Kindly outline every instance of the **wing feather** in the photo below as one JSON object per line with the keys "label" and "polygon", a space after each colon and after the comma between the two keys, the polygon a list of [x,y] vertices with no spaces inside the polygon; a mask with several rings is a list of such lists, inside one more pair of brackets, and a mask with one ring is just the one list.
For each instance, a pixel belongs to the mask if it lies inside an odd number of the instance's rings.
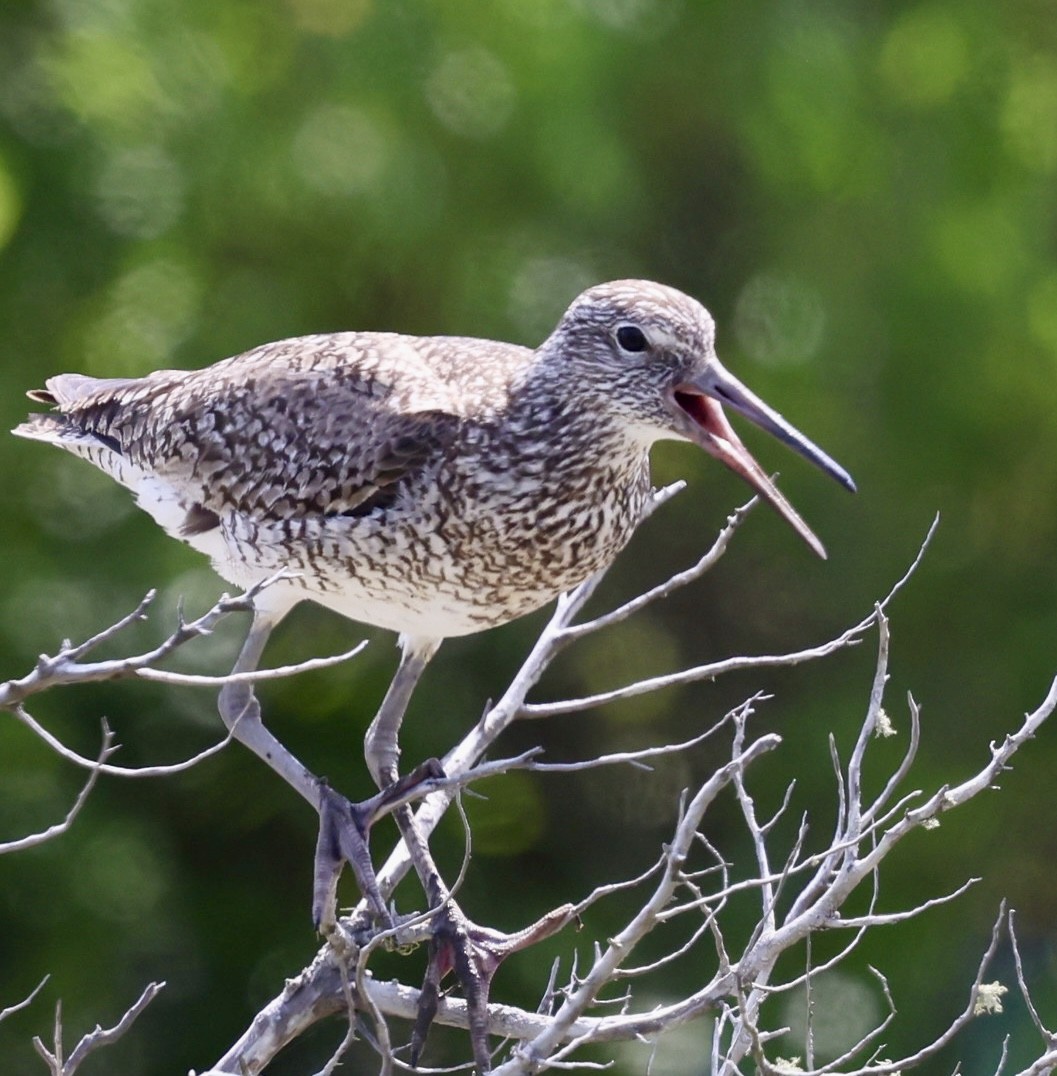
{"label": "wing feather", "polygon": [[458,394],[430,368],[431,351],[469,342],[373,334],[338,334],[280,341],[198,371],[159,371],[140,379],[97,379],[76,375],[54,376],[34,398],[56,404],[58,414],[32,416],[17,432],[48,439],[99,462],[84,444],[103,446],[126,462],[167,482],[195,511],[186,526],[198,530],[214,515],[232,508],[262,518],[289,518],[296,515],[360,516],[393,501],[404,478],[442,459],[459,426]]}

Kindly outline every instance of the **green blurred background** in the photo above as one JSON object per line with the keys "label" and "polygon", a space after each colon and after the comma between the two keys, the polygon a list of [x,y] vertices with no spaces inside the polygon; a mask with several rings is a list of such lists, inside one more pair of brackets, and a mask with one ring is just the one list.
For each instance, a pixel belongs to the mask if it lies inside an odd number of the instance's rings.
{"label": "green blurred background", "polygon": [[[471,334],[537,344],[582,286],[625,275],[660,279],[698,296],[717,317],[724,362],[853,472],[861,490],[854,499],[751,430],[745,437],[827,543],[831,560],[817,563],[773,513],[755,512],[714,575],[634,622],[566,653],[535,697],[580,693],[728,654],[775,652],[821,640],[865,615],[909,563],[936,511],[943,521],[923,568],[895,606],[890,711],[904,735],[875,747],[875,783],[906,745],[906,690],[923,703],[925,728],[913,788],[962,779],[1041,697],[1057,667],[1057,21],[1051,0],[904,3],[653,0],[55,0],[0,6],[0,354],[7,428],[28,410],[22,393],[58,370],[117,376],[206,363],[284,335],[352,328]],[[37,850],[0,859],[0,1008],[53,975],[38,1002],[0,1027],[3,1072],[42,1072],[29,1038],[47,1034],[60,996],[71,1038],[117,1017],[151,978],[169,985],[129,1036],[83,1071],[158,1074],[207,1067],[316,949],[308,912],[315,818],[257,762],[235,747],[185,775],[161,781],[103,781],[70,834]],[[1025,959],[1044,1013],[1056,1023],[1053,785],[1057,738],[1047,732],[1025,751],[998,791],[907,842],[885,866],[879,907],[892,911],[983,876],[957,905],[869,938],[824,1007],[839,1039],[884,1008],[866,961],[888,973],[902,1014],[886,1039],[888,1057],[918,1045],[960,1010],[1001,896],[1017,907]],[[0,677],[23,675],[39,653],[103,628],[157,585],[154,616],[109,650],[115,656],[160,639],[179,603],[204,610],[223,587],[197,555],[161,534],[116,485],[66,455],[10,438],[0,456],[3,487]],[[677,794],[723,757],[717,744],[656,770],[496,781],[473,810],[476,855],[463,903],[479,921],[510,928],[650,863],[669,833]],[[873,641],[860,649],[796,671],[763,672],[514,731],[504,750],[542,742],[552,760],[685,737],[758,688],[775,693],[754,724],[787,740],[754,774],[761,809],[776,806],[789,779],[799,782],[784,841],[807,810],[819,842],[834,821],[828,732],[846,755],[868,699]],[[392,638],[369,632],[373,644],[356,664],[262,690],[269,724],[315,769],[352,796],[368,792],[359,738],[396,662]],[[219,730],[210,693],[129,683],[53,693],[32,703],[34,715],[88,753],[106,714],[130,764],[178,760],[209,744]],[[686,476],[690,488],[642,530],[603,589],[599,608],[692,561],[746,491],[691,446],[664,445],[655,455],[658,480]],[[417,697],[404,742],[407,761],[442,752],[504,686],[542,622],[536,617],[444,647]],[[0,838],[11,838],[60,818],[82,780],[9,719],[0,724]],[[627,912],[615,901],[591,914],[582,932],[513,959],[496,978],[496,998],[534,1006],[553,955],[606,938]],[[1024,1007],[1010,1000],[1005,1016],[979,1021],[934,1071],[992,1072],[1006,1032],[1016,1061],[1035,1056]],[[364,635],[360,627],[305,606],[278,632],[267,657],[274,664],[346,648]],[[701,1073],[709,1028],[703,1022],[662,1041],[654,1072]],[[180,656],[182,669],[225,671],[245,625],[234,622]],[[642,1007],[692,990],[714,967],[707,949],[648,987]],[[313,1072],[343,1033],[332,1021],[274,1066],[273,1073]],[[733,803],[710,814],[707,835],[735,862],[747,852]],[[645,1072],[648,1047],[619,1049],[620,1073]],[[465,1057],[465,1039],[440,1033],[432,1060]],[[462,837],[454,824],[436,842],[454,870]],[[415,979],[420,955],[378,970]],[[777,999],[772,1025],[798,1018]],[[1007,956],[994,974],[1013,983]],[[803,1054],[792,1037],[776,1053]],[[366,1052],[349,1069],[372,1071]]]}

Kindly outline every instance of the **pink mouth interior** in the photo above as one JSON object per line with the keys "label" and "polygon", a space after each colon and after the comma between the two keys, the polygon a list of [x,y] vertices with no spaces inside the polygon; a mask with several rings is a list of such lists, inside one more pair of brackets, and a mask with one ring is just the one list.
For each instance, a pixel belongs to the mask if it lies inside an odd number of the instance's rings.
{"label": "pink mouth interior", "polygon": [[717,406],[706,395],[676,390],[674,394],[674,399],[678,406],[688,414],[695,424],[714,436],[722,436],[722,431],[716,421],[716,414]]}

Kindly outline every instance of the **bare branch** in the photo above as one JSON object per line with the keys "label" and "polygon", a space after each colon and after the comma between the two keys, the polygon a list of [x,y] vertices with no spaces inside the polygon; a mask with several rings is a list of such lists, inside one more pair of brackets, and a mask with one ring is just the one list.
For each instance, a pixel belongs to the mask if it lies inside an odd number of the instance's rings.
{"label": "bare branch", "polygon": [[611,611],[591,620],[565,628],[562,635],[566,641],[573,641],[591,633],[607,628],[628,618],[658,600],[668,597],[675,591],[697,580],[714,566],[726,551],[735,533],[750,512],[758,503],[758,497],[753,497],[730,515],[711,548],[690,568],[673,575],[667,580]]}
{"label": "bare branch", "polygon": [[868,821],[876,818],[905,779],[916,757],[920,742],[920,709],[912,696],[908,691],[907,700],[911,723],[911,733],[905,754],[899,765],[889,778],[882,791],[864,813],[864,820]]}
{"label": "bare branch", "polygon": [[946,1029],[930,1043],[916,1052],[895,1061],[878,1062],[859,1070],[864,1076],[894,1076],[902,1070],[913,1067],[934,1056],[950,1043],[961,1030],[978,1015],[977,1004],[983,982],[998,948],[1005,912],[1004,905],[993,925],[990,941],[979,963],[966,1006],[951,1022]]}
{"label": "bare branch", "polygon": [[1032,998],[1026,982],[1020,950],[1014,927],[1015,912],[1011,908],[1008,914],[1007,925],[1013,956],[1018,985],[1023,1000],[1028,1010],[1035,1028],[1049,1049],[1057,1048],[1057,1034],[1047,1028],[1043,1023]]}
{"label": "bare branch", "polygon": [[53,1076],[73,1076],[84,1060],[93,1052],[115,1042],[125,1034],[165,984],[152,982],[144,990],[138,999],[112,1028],[104,1029],[99,1025],[91,1032],[82,1037],[68,1059],[64,1060],[61,1008],[61,1002],[57,1004],[53,1040],[53,1048],[49,1051],[38,1036],[32,1041],[38,1053],[45,1061]]}
{"label": "bare branch", "polygon": [[143,679],[173,686],[221,686],[231,683],[281,679],[343,663],[362,652],[366,641],[343,653],[323,658],[314,658],[282,667],[216,676],[192,675],[157,669],[153,666],[193,639],[209,634],[219,619],[232,613],[251,609],[253,597],[281,576],[281,574],[234,599],[224,595],[204,615],[189,623],[181,619],[178,628],[159,645],[137,656],[85,664],[79,660],[130,625],[143,620],[156,592],[150,591],[134,610],[103,631],[75,646],[67,643],[55,657],[41,655],[33,672],[24,677],[0,685],[0,709],[8,709],[17,720],[62,758],[97,775],[142,778],[168,776],[185,771],[224,749],[233,737],[230,732],[216,743],[187,759],[174,763],[133,767],[115,765],[105,761],[116,749],[111,738],[104,756],[93,760],[70,748],[33,718],[21,704],[28,697],[54,687],[127,678]]}
{"label": "bare branch", "polygon": [[143,620],[156,592],[150,591],[133,611],[99,633],[76,646],[66,642],[55,656],[41,655],[34,670],[25,676],[0,685],[0,709],[10,709],[32,695],[57,686],[131,678],[138,678],[172,684],[215,687],[234,682],[274,679],[331,666],[346,661],[360,653],[366,644],[362,643],[346,653],[324,658],[315,658],[284,668],[214,677],[165,672],[154,667],[192,640],[209,635],[220,620],[234,613],[252,611],[254,599],[262,590],[289,574],[282,571],[233,598],[224,593],[203,615],[188,623],[180,616],[177,628],[158,645],[142,653],[122,658],[90,663],[81,660],[89,653],[114,638],[130,625]]}
{"label": "bare branch", "polygon": [[[716,859],[724,880],[720,891],[707,895],[682,868],[679,855],[670,850],[660,865],[663,869],[654,891],[669,885],[668,901],[680,885],[695,893],[693,901],[654,911],[649,929],[682,910],[701,909],[720,962],[715,975],[702,989],[676,1003],[640,1015],[627,1011],[615,1017],[592,1018],[584,1015],[584,1006],[597,1003],[599,989],[624,967],[640,924],[629,924],[625,950],[615,961],[612,948],[600,949],[586,976],[574,974],[557,1014],[564,1020],[574,1019],[563,1031],[554,1018],[540,1025],[522,1024],[523,1035],[516,1034],[508,1027],[493,1026],[493,1032],[533,1041],[518,1050],[511,1072],[546,1058],[546,1064],[576,1064],[570,1060],[579,1043],[648,1036],[710,1010],[725,1013],[716,1024],[722,1028],[745,1027],[745,1006],[753,1010],[766,991],[767,970],[781,952],[827,923],[861,879],[876,875],[871,869],[843,873],[844,886],[830,911],[824,898],[840,864],[863,867],[855,854],[864,839],[876,840],[880,819],[863,817],[857,836],[810,857],[801,853],[807,825],[802,825],[792,852],[779,872],[764,871],[764,877],[731,882],[720,857]],[[599,575],[558,601],[553,615],[503,697],[483,715],[478,724],[444,760],[445,772],[453,777],[470,771],[479,757],[512,721],[527,713],[526,696],[568,639],[571,622],[601,579]],[[782,886],[803,870],[817,870],[809,884],[813,903],[806,906],[799,922],[782,921],[735,961],[728,951],[716,917],[730,895],[745,889],[775,884],[772,906]],[[803,660],[821,656],[856,640],[875,621],[917,566],[928,538],[913,565],[870,616],[832,642],[803,653]],[[440,789],[427,796],[417,811],[417,823],[424,834],[430,833],[454,797],[451,789]],[[253,1027],[224,1060],[249,1066],[246,1071],[260,1071],[251,1064],[262,1038],[270,1038],[274,1049],[277,1041],[270,1029],[264,1037]],[[406,851],[398,848],[379,874],[388,892],[407,870]],[[702,669],[718,673],[719,668],[751,667],[770,660],[785,663],[800,655],[785,655],[775,659],[743,659]],[[633,752],[562,766],[580,768],[612,761],[639,762],[646,756]],[[389,1007],[393,997],[380,1002],[376,984],[366,977],[362,989],[387,1015],[397,1014]],[[458,1022],[461,1016],[457,1002],[438,1015],[440,1022]],[[761,1048],[773,1035],[752,1027],[748,1039]],[[764,842],[773,829],[774,818],[765,823],[755,822],[758,839]],[[726,1072],[738,1071],[737,1051],[727,1050],[723,1064]],[[758,984],[757,994],[741,989],[741,982]],[[600,899],[609,889],[601,885],[589,899]],[[683,837],[688,814],[681,818],[676,832]],[[903,818],[890,807],[885,822]],[[691,824],[689,840],[694,844],[701,838]],[[840,778],[841,794],[846,799],[846,778]],[[785,810],[792,792],[788,792],[778,815]],[[733,1008],[724,1001],[724,996],[736,998]],[[291,1026],[301,1017],[289,1013]],[[659,753],[687,745],[670,745]],[[903,798],[903,809],[909,806],[909,797]],[[660,683],[673,682],[671,678],[659,678]],[[283,1008],[282,998],[272,1004]],[[552,1049],[539,1048],[546,1041]]]}
{"label": "bare branch", "polygon": [[[575,772],[617,764],[631,764],[647,770],[646,760],[684,752],[695,747],[709,739],[728,724],[735,711],[731,711],[715,724],[691,739],[672,744],[629,751],[612,753],[577,762],[557,763],[536,761],[529,764],[526,768],[534,772],[556,773]],[[765,700],[770,697],[762,693],[756,693],[744,705]]]}
{"label": "bare branch", "polygon": [[521,715],[528,718],[546,718],[578,712],[622,699],[634,697],[662,689],[705,680],[713,680],[729,672],[791,666],[819,659],[845,647],[857,644],[861,636],[875,620],[872,615],[833,639],[813,647],[778,655],[738,656],[651,678],[646,678],[623,687],[585,697],[555,702],[523,705]]}
{"label": "bare branch", "polygon": [[0,854],[19,851],[38,845],[62,835],[68,830],[84,805],[95,785],[105,761],[115,749],[113,734],[104,720],[102,742],[96,763],[91,767],[87,780],[63,820],[48,827],[44,830],[18,839],[0,843]]}
{"label": "bare branch", "polygon": [[855,929],[897,924],[916,917],[936,907],[950,903],[958,898],[979,882],[980,878],[970,878],[950,892],[938,897],[928,899],[913,907],[900,912],[888,913],[878,913],[871,911],[868,915],[860,917],[835,917],[825,924],[828,929]]}
{"label": "bare branch", "polygon": [[871,689],[866,717],[862,723],[847,769],[847,813],[843,828],[846,835],[852,839],[857,839],[861,831],[861,802],[862,798],[861,777],[867,747],[875,733],[882,710],[885,686],[888,680],[889,636],[889,621],[879,606],[875,609],[878,634],[878,653],[874,678]]}
{"label": "bare branch", "polygon": [[553,1060],[561,1060],[586,1039],[577,1037],[560,1049],[556,1049],[566,1038],[572,1026],[596,999],[600,991],[638,943],[658,922],[658,913],[667,905],[679,883],[679,872],[694,840],[694,836],[708,807],[722,788],[731,782],[737,772],[765,753],[778,746],[781,738],[771,735],[759,738],[717,771],[701,788],[689,805],[677,829],[666,856],[666,869],[649,899],[624,929],[614,936],[579,988],[569,996],[553,1018],[551,1025],[544,1034],[537,1036],[520,1049],[517,1060],[496,1070],[497,1075],[522,1071],[524,1059],[555,1056]]}
{"label": "bare branch", "polygon": [[288,665],[245,672],[216,675],[188,674],[146,667],[135,671],[135,678],[175,686],[203,686],[213,688],[222,687],[230,683],[253,683],[290,678],[308,672],[330,668],[344,663],[357,656],[368,646],[365,639],[349,650],[321,658],[312,658]]}
{"label": "bare branch", "polygon": [[250,592],[234,600],[225,594],[202,616],[190,623],[181,622],[176,631],[152,650],[127,658],[95,663],[81,663],[80,658],[112,639],[126,627],[145,618],[147,608],[154,598],[156,592],[150,591],[133,612],[85,642],[75,646],[67,643],[55,656],[41,655],[34,670],[21,679],[9,681],[0,686],[0,708],[9,708],[32,695],[59,685],[115,679],[134,675],[139,669],[157,663],[191,640],[209,634],[220,619],[233,612],[249,610],[252,606]]}
{"label": "bare branch", "polygon": [[189,769],[224,749],[234,738],[230,732],[221,740],[191,757],[176,763],[127,767],[92,760],[71,749],[36,721],[22,706],[18,705],[10,710],[16,719],[42,740],[48,747],[65,760],[95,773],[113,776],[135,778],[151,778],[169,776]]}
{"label": "bare branch", "polygon": [[33,1002],[48,981],[51,976],[45,975],[37,985],[23,1000],[0,1011],[0,1023],[9,1017],[26,1008]]}

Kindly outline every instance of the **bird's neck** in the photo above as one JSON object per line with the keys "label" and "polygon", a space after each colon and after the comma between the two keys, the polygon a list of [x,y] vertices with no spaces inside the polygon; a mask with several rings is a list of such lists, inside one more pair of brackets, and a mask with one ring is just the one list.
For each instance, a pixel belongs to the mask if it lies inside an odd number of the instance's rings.
{"label": "bird's neck", "polygon": [[497,471],[542,486],[592,489],[596,492],[648,488],[648,444],[630,435],[627,427],[607,407],[607,399],[595,399],[581,388],[550,378],[533,377],[511,385],[508,395],[495,410],[481,415],[472,433],[465,431],[476,443],[475,451]]}
{"label": "bird's neck", "polygon": [[607,450],[618,455],[640,455],[648,445],[639,442],[620,415],[613,409],[611,396],[600,388],[596,389],[563,365],[559,367],[547,362],[538,362],[510,383],[500,408],[504,424],[529,441],[542,437],[561,438],[570,442],[585,441],[606,446]]}

